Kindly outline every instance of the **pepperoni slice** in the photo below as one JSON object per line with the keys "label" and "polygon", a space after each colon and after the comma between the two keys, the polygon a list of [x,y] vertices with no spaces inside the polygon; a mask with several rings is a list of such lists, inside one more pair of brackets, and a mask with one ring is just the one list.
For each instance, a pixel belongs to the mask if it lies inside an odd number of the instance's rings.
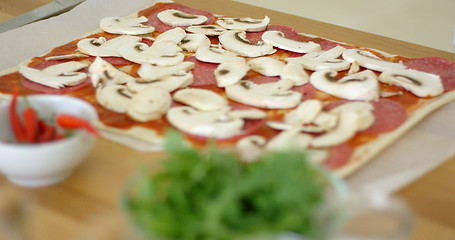
{"label": "pepperoni slice", "polygon": [[[298,32],[294,29],[290,27],[282,25],[271,25],[267,27],[266,31],[270,31],[274,30],[276,31],[280,31],[284,34],[286,38],[292,39],[297,41],[301,41],[301,37]],[[246,36],[249,41],[254,44],[256,44],[261,41],[262,41],[262,36],[265,31],[262,31],[258,32],[247,32]]]}
{"label": "pepperoni slice", "polygon": [[170,9],[173,9],[185,12],[186,13],[197,15],[205,15],[208,19],[204,24],[214,24],[215,20],[215,16],[212,14],[206,11],[194,9],[180,4],[174,3],[158,3],[148,8],[143,10],[138,13],[139,16],[144,16],[148,18],[147,24],[155,27],[155,31],[160,32],[164,32],[175,27],[162,23],[157,16],[159,12]]}
{"label": "pepperoni slice", "polygon": [[212,85],[216,85],[216,79],[214,73],[215,69],[217,68],[219,64],[203,62],[198,60],[194,57],[190,57],[185,57],[185,61],[195,62],[195,66],[192,70],[192,75],[193,73],[194,78],[193,82],[191,86],[195,87],[196,86]]}
{"label": "pepperoni slice", "polygon": [[355,48],[355,47],[341,43],[336,42],[328,40],[323,40],[316,43],[320,44],[322,50],[329,50],[337,46],[341,46],[347,49],[350,49]]}
{"label": "pepperoni slice", "polygon": [[439,57],[427,57],[423,58],[411,59],[404,61],[404,65],[409,68],[421,71],[438,75],[441,77],[442,83],[446,92],[455,89],[455,63],[447,59]]}
{"label": "pepperoni slice", "polygon": [[352,155],[353,151],[352,147],[348,144],[344,143],[333,147],[329,150],[329,157],[324,161],[324,165],[329,168],[332,169],[336,169],[347,164],[349,161]]}
{"label": "pepperoni slice", "polygon": [[310,83],[306,83],[306,84],[299,86],[294,86],[291,90],[299,92],[302,94],[302,101],[314,98],[316,91],[316,90],[312,84]]}

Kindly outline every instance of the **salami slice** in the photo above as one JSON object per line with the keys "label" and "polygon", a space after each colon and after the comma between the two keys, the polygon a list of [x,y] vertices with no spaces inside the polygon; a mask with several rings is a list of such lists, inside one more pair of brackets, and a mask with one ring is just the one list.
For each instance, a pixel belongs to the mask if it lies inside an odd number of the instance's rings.
{"label": "salami slice", "polygon": [[174,3],[156,3],[155,5],[139,12],[138,15],[147,17],[149,20],[147,24],[155,27],[155,31],[160,32],[164,32],[175,27],[162,23],[157,16],[159,12],[169,9],[175,9],[187,13],[197,15],[205,15],[208,19],[204,24],[215,24],[215,16],[208,12],[201,10],[194,9],[180,4]]}
{"label": "salami slice", "polygon": [[311,83],[307,83],[305,84],[300,86],[296,86],[291,89],[294,91],[296,91],[301,93],[302,95],[302,101],[314,98],[315,94],[316,94],[316,90],[312,84]]}
{"label": "salami slice", "polygon": [[404,65],[409,68],[434,74],[441,76],[442,83],[446,92],[455,89],[455,63],[447,59],[439,57],[427,57],[425,58],[411,59],[404,61]]}
{"label": "salami slice", "polygon": [[329,151],[329,157],[324,161],[324,165],[329,168],[332,169],[336,169],[347,164],[347,163],[351,157],[353,151],[352,147],[348,144],[344,143],[346,144],[342,144],[332,147]]}
{"label": "salami slice", "polygon": [[195,62],[195,66],[192,70],[192,73],[194,78],[193,82],[191,86],[195,87],[197,86],[212,85],[216,85],[216,79],[214,73],[215,69],[217,68],[219,64],[203,62],[198,60],[194,57],[190,57],[185,57],[185,61]]}

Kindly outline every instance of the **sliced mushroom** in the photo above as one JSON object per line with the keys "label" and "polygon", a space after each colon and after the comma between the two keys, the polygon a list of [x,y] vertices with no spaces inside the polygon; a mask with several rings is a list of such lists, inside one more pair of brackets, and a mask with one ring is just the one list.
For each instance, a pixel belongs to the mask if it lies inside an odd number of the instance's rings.
{"label": "sliced mushroom", "polygon": [[351,67],[349,68],[348,75],[351,75],[359,72],[360,70],[360,65],[355,61],[351,63]]}
{"label": "sliced mushroom", "polygon": [[100,57],[97,57],[94,62],[90,65],[89,69],[89,73],[92,81],[92,83],[95,88],[100,87],[104,87],[112,85],[122,84],[130,82],[135,80],[135,78],[131,76],[126,73],[121,71],[109,63],[105,61]]}
{"label": "sliced mushroom", "polygon": [[350,62],[356,62],[362,67],[381,72],[386,70],[393,69],[403,69],[406,67],[401,63],[386,61],[382,59],[370,52],[364,50],[354,49],[349,49],[344,51],[342,55],[344,59]]}
{"label": "sliced mushroom", "polygon": [[229,62],[224,62],[219,65],[215,70],[214,72],[218,88],[219,87],[224,87],[232,85],[237,83],[238,82],[246,75],[250,68],[248,64],[243,61],[227,61]]}
{"label": "sliced mushroom", "polygon": [[169,41],[163,41],[159,42],[155,42],[150,48],[147,44],[141,43],[128,43],[122,46],[119,50],[120,55],[124,58],[130,61],[141,64],[145,63],[152,64],[158,66],[171,66],[179,64],[184,61],[184,55],[179,52],[183,49],[179,48],[176,43]]}
{"label": "sliced mushroom", "polygon": [[79,84],[83,82],[87,79],[87,74],[78,71],[88,66],[88,64],[74,61],[67,62],[53,65],[41,70],[32,68],[22,65],[19,71],[23,76],[29,80],[39,84],[53,88],[59,89],[68,86],[74,86]]}
{"label": "sliced mushroom", "polygon": [[189,52],[196,52],[199,48],[204,47],[210,47],[211,43],[209,38],[205,35],[200,33],[195,33],[191,34],[187,34],[180,43],[179,46],[183,49]]}
{"label": "sliced mushroom", "polygon": [[262,36],[262,40],[267,43],[274,46],[275,47],[286,50],[299,53],[305,53],[322,50],[319,44],[309,41],[311,42],[302,42],[291,39],[285,37],[283,33],[279,31],[266,31]]}
{"label": "sliced mushroom", "polygon": [[241,62],[245,62],[245,59],[241,57],[237,56],[237,54],[220,48],[204,47],[200,47],[196,52],[195,56],[197,60],[205,62],[213,63],[234,62],[232,61]]}
{"label": "sliced mushroom", "polygon": [[124,35],[119,37],[114,38],[108,41],[104,37],[96,38],[88,38],[80,40],[77,44],[78,50],[83,53],[91,56],[110,57],[110,56],[115,57],[122,57],[119,53],[118,49],[122,46],[129,43],[136,43],[141,41],[141,37]]}
{"label": "sliced mushroom", "polygon": [[295,109],[286,114],[284,118],[284,122],[285,122],[292,125],[298,125],[307,124],[311,123],[322,110],[323,109],[323,105],[322,101],[315,99],[310,99],[304,101]]}
{"label": "sliced mushroom", "polygon": [[164,23],[173,26],[184,26],[199,25],[205,23],[208,19],[206,16],[202,15],[190,14],[179,10],[173,9],[169,9],[167,10],[161,11],[161,12],[157,14],[158,19],[162,21]]}
{"label": "sliced mushroom", "polygon": [[198,110],[203,111],[214,111],[219,110],[225,108],[228,104],[227,100],[222,97],[218,94],[212,91],[204,89],[191,88],[188,88],[177,91],[173,96],[174,100],[190,106]]}
{"label": "sliced mushroom", "polygon": [[284,68],[285,68],[286,64],[274,58],[270,57],[257,57],[259,58],[255,58],[248,61],[248,64],[252,70],[261,74],[265,76],[279,76]]}
{"label": "sliced mushroom", "polygon": [[154,43],[158,43],[164,41],[170,41],[175,43],[178,44],[181,42],[186,35],[186,31],[183,29],[179,27],[177,27],[166,31],[162,33],[156,37]]}
{"label": "sliced mushroom", "polygon": [[392,85],[396,85],[404,88],[419,97],[434,97],[439,95],[443,93],[444,89],[440,76],[410,69],[392,69],[390,70],[386,70],[380,74],[379,79],[381,82]]}
{"label": "sliced mushroom", "polygon": [[128,106],[134,95],[126,86],[122,85],[112,85],[102,88],[97,88],[96,93],[96,99],[99,104],[105,108],[112,111],[120,113],[126,113]]}
{"label": "sliced mushroom", "polygon": [[324,132],[328,131],[336,127],[338,120],[338,116],[339,115],[334,112],[322,111],[316,117],[313,121],[312,123],[314,124],[315,128],[313,128],[313,131]]}
{"label": "sliced mushroom", "polygon": [[151,26],[144,25],[141,23],[145,23],[149,20],[144,16],[141,17],[137,18],[108,17],[104,18],[100,21],[100,28],[104,31],[109,33],[118,34],[138,35],[151,33],[156,29]]}
{"label": "sliced mushroom", "polygon": [[75,52],[77,53],[61,55],[54,56],[50,56],[45,58],[46,61],[59,60],[66,60],[71,59],[84,58],[88,56],[86,54]]}
{"label": "sliced mushroom", "polygon": [[198,26],[190,26],[186,29],[188,32],[195,33],[199,33],[203,34],[207,36],[218,36],[222,34],[227,30],[218,25],[200,25]]}
{"label": "sliced mushroom", "polygon": [[274,137],[267,143],[266,148],[267,151],[279,151],[296,149],[301,150],[308,148],[313,138],[311,135],[299,132],[302,130],[298,127],[294,127],[290,129],[283,131]]}
{"label": "sliced mushroom", "polygon": [[180,88],[188,87],[193,81],[193,74],[189,72],[188,73],[176,74],[169,75],[164,77],[160,79],[157,79],[153,81],[149,81],[142,79],[136,79],[127,83],[127,87],[134,92],[139,92],[148,87],[153,86],[162,88],[169,92],[172,92]]}
{"label": "sliced mushroom", "polygon": [[252,32],[256,32],[265,30],[270,22],[270,18],[267,16],[265,16],[264,19],[253,19],[248,17],[244,18],[236,18],[224,17],[220,18],[217,20],[217,24],[224,28],[228,29],[245,31]]}
{"label": "sliced mushroom", "polygon": [[172,102],[172,97],[166,89],[154,86],[145,89],[137,94],[135,94],[129,102],[127,108],[127,115],[136,121],[143,122],[160,119],[167,111],[170,107]]}
{"label": "sliced mushroom", "polygon": [[350,139],[355,135],[358,130],[357,124],[358,126],[359,117],[356,113],[349,111],[341,111],[339,115],[337,126],[335,128],[328,132],[312,139],[310,145],[316,148],[321,148],[333,146],[343,143]]}
{"label": "sliced mushroom", "polygon": [[264,147],[265,149],[266,140],[264,137],[257,135],[251,135],[253,136],[248,136],[241,139],[236,143],[236,151],[241,161],[246,163],[250,163],[254,162],[260,158],[265,152]]}
{"label": "sliced mushroom", "polygon": [[316,88],[331,95],[345,99],[354,100],[366,100],[364,101],[374,100],[378,99],[380,90],[376,75],[372,71],[368,70],[363,71],[355,74],[346,76],[338,80],[335,79],[337,72],[330,70],[321,70],[313,73],[310,77],[310,83]]}
{"label": "sliced mushroom", "polygon": [[359,101],[353,101],[355,102],[351,102],[345,103],[330,110],[331,113],[334,113],[339,115],[341,111],[348,111],[353,112],[357,114],[359,118],[357,129],[359,132],[368,128],[373,124],[375,120],[374,116],[372,112],[374,109],[373,105],[371,103]]}
{"label": "sliced mushroom", "polygon": [[174,66],[154,66],[150,64],[144,63],[146,64],[142,64],[138,71],[139,76],[145,80],[152,81],[157,80],[161,78],[175,74],[181,74],[191,70],[196,65],[192,62],[183,62],[179,64]]}
{"label": "sliced mushroom", "polygon": [[242,80],[236,84],[228,86],[225,89],[226,94],[229,99],[245,104],[257,107],[269,109],[287,109],[295,107],[300,103],[302,97],[301,93],[290,90],[293,85],[291,81],[282,80],[277,82],[267,83],[259,85],[247,80]]}
{"label": "sliced mushroom", "polygon": [[188,106],[182,106],[180,107],[174,107],[169,110],[166,116],[170,124],[181,131],[194,135],[212,138],[228,138],[233,137],[242,133],[242,129],[244,125],[244,120],[236,118],[227,118],[226,116],[227,108],[215,111],[200,111]]}
{"label": "sliced mushroom", "polygon": [[227,113],[229,117],[233,118],[252,119],[262,119],[266,117],[266,113],[265,112],[258,109],[247,109],[245,110],[232,110]]}
{"label": "sliced mushroom", "polygon": [[291,62],[296,62],[301,64],[306,69],[314,71],[328,69],[336,71],[340,71],[345,70],[349,68],[351,64],[347,61],[340,59],[338,59],[345,50],[346,49],[340,46],[336,47],[326,51],[311,52],[301,57],[291,58],[286,58],[286,61]]}
{"label": "sliced mushroom", "polygon": [[306,84],[309,80],[309,76],[307,72],[306,72],[301,64],[296,62],[291,61],[286,64],[286,65],[282,70],[280,74],[280,78],[283,79],[290,80],[294,82],[294,86],[300,86]]}
{"label": "sliced mushroom", "polygon": [[241,56],[250,57],[257,57],[271,54],[276,51],[272,45],[263,42],[256,44],[252,44],[246,37],[246,33],[241,31],[230,30],[219,36],[219,40],[222,45],[225,49],[229,50],[238,54]]}

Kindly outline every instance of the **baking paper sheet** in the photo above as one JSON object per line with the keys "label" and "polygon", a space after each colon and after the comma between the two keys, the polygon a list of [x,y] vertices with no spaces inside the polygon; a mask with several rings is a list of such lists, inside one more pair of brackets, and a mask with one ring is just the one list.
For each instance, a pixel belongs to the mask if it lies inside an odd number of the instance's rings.
{"label": "baking paper sheet", "polygon": [[[348,178],[348,183],[353,190],[370,191],[382,191],[391,192],[399,189],[455,155],[455,103],[451,103],[433,113],[409,132],[355,174]],[[4,33],[0,35],[0,69],[5,69],[16,65],[25,59],[45,53],[54,47],[63,44],[97,28],[100,19],[107,16],[123,16],[152,4],[155,1],[147,0],[136,0],[132,1],[116,0],[87,0],[69,12],[47,20],[35,23]]]}

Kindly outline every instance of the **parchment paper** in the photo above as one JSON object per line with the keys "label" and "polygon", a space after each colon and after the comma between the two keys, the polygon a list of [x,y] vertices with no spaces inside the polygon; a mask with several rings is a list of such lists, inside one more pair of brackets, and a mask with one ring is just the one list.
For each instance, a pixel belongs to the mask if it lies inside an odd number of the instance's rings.
{"label": "parchment paper", "polygon": [[[455,155],[455,103],[451,103],[433,113],[385,151],[356,173],[346,180],[352,190],[366,191],[379,191],[392,192],[399,189]],[[45,53],[54,47],[63,44],[97,28],[100,19],[107,16],[123,16],[152,4],[154,0],[136,0],[132,1],[116,0],[87,0],[69,12],[47,20],[35,23],[4,33],[0,35],[0,69],[5,69],[16,65],[25,59]]]}

